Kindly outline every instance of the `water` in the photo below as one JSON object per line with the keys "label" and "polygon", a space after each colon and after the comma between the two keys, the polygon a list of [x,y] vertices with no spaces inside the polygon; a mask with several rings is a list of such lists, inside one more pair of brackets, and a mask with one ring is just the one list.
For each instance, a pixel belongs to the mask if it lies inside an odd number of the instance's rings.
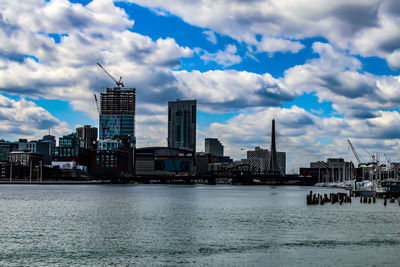
{"label": "water", "polygon": [[396,266],[400,247],[400,208],[397,203],[384,207],[381,199],[375,204],[360,204],[358,199],[353,199],[353,204],[314,206],[307,206],[305,197],[309,190],[329,193],[329,189],[321,189],[301,187],[237,186],[133,185],[0,185],[0,266],[112,266],[185,265],[274,266]]}

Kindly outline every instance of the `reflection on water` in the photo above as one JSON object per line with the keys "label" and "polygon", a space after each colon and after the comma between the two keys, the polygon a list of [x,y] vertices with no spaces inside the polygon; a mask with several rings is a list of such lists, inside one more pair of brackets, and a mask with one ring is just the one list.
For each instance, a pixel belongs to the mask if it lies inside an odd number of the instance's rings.
{"label": "reflection on water", "polygon": [[177,185],[31,185],[0,185],[0,266],[99,265],[187,265],[308,265],[370,266],[396,265],[398,252],[400,248],[399,206],[394,204],[384,207],[381,199],[375,204],[361,204],[356,200],[352,204],[315,206],[306,206],[305,195],[310,191],[329,193],[328,189],[297,187]]}

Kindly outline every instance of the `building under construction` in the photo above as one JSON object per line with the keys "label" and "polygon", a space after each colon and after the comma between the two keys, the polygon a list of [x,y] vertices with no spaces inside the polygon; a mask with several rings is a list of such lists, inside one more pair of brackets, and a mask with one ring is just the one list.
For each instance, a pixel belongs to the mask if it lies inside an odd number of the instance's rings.
{"label": "building under construction", "polygon": [[136,88],[123,88],[115,87],[113,88],[107,88],[106,91],[100,94],[100,139],[117,138],[126,138],[134,140],[135,138],[135,98]]}

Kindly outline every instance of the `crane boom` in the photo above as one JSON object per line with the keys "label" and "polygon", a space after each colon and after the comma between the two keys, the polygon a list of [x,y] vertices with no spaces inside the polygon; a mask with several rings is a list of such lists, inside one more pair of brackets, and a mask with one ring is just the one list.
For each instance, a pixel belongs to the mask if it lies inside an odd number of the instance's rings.
{"label": "crane boom", "polygon": [[370,155],[372,162],[376,162],[375,161],[376,158],[374,157],[376,156],[370,153],[364,148],[363,150],[369,155]]}
{"label": "crane boom", "polygon": [[95,102],[98,113],[100,116],[100,110],[97,97],[96,94],[94,94]]}
{"label": "crane boom", "polygon": [[116,84],[118,88],[120,87],[124,87],[124,85],[122,81],[120,80],[122,80],[122,76],[121,75],[119,81],[116,80],[103,66],[99,63],[96,64],[113,80]]}
{"label": "crane boom", "polygon": [[351,140],[347,140],[350,146],[350,148],[351,148],[354,155],[359,165],[361,164],[361,161],[359,156],[356,150],[350,141]]}

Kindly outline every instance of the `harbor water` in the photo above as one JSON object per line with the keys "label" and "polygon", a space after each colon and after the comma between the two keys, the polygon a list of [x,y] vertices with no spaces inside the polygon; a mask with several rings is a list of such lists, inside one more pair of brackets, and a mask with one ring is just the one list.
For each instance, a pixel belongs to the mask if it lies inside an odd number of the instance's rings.
{"label": "harbor water", "polygon": [[363,204],[354,198],[352,203],[316,205],[306,205],[306,195],[312,190],[317,193],[339,192],[332,189],[290,186],[286,187],[256,186],[206,185],[0,185],[0,266],[147,266],[151,265],[234,266],[398,266],[400,246],[400,207],[397,202],[383,206],[383,199],[378,199],[376,204]]}

